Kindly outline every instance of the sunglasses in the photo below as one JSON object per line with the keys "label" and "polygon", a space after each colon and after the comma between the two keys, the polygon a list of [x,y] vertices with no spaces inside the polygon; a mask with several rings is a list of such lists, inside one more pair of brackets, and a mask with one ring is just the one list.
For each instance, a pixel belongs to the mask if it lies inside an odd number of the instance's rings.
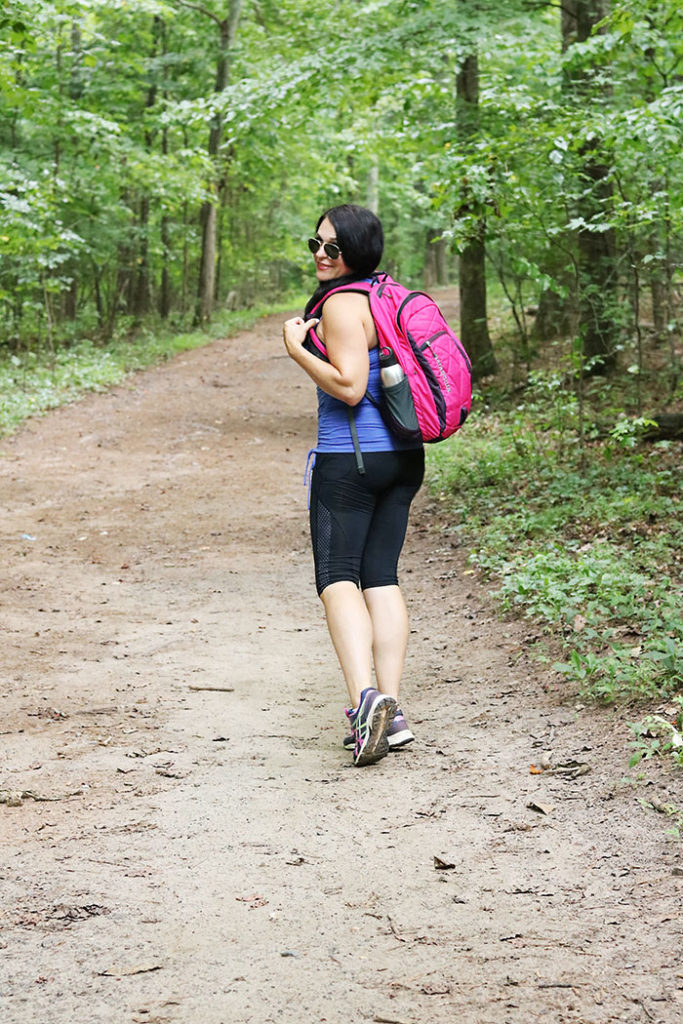
{"label": "sunglasses", "polygon": [[319,252],[320,247],[322,246],[327,257],[331,260],[335,260],[339,258],[341,254],[341,249],[336,243],[330,242],[323,242],[319,237],[310,237],[307,242],[309,250],[315,255]]}

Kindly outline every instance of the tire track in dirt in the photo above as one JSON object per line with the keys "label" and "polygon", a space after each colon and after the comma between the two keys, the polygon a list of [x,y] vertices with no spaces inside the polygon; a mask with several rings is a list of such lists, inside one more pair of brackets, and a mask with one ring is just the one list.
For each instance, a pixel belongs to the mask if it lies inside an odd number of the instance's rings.
{"label": "tire track in dirt", "polygon": [[[419,740],[369,769],[354,770],[341,748],[343,689],[313,587],[302,470],[314,433],[312,389],[281,351],[280,318],[269,318],[247,332],[130,379],[125,386],[53,413],[0,443],[2,560],[3,702],[0,790],[34,795],[0,806],[3,899],[0,920],[0,1017],[7,1024],[129,1021],[244,1024],[363,1020],[404,1024],[679,1021],[682,1007],[680,850],[639,802],[641,791],[623,783],[626,761],[624,714],[583,710],[526,658],[526,626],[499,620],[440,525],[439,506],[423,493],[406,544],[402,571],[413,631],[403,703]],[[652,769],[648,795],[681,806],[680,783],[672,772]],[[549,750],[554,763],[583,762],[588,775],[529,774]]]}

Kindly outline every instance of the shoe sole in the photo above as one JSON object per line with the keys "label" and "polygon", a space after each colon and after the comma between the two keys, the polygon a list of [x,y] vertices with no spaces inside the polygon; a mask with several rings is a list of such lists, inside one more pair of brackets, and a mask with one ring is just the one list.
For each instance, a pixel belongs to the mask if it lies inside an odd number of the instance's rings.
{"label": "shoe sole", "polygon": [[390,750],[396,750],[405,746],[414,741],[415,737],[409,729],[405,729],[388,737],[388,742]]}
{"label": "shoe sole", "polygon": [[392,697],[383,696],[376,699],[368,717],[368,734],[363,745],[358,753],[354,758],[354,766],[361,767],[375,763],[387,755],[389,751],[389,745],[386,733],[394,718],[397,710],[397,703]]}
{"label": "shoe sole", "polygon": [[[410,743],[414,741],[415,737],[409,729],[407,729],[393,735],[387,735],[387,740],[390,752],[402,748]],[[355,745],[354,736],[346,736],[343,742],[343,748],[353,753]]]}

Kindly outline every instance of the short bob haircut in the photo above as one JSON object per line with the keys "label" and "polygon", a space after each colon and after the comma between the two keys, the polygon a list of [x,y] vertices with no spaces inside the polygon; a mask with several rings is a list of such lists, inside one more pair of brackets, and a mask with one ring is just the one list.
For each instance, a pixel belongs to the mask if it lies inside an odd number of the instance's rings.
{"label": "short bob haircut", "polygon": [[335,229],[336,239],[346,264],[356,275],[369,276],[375,271],[381,261],[384,245],[383,227],[377,216],[367,208],[351,204],[342,204],[328,210],[320,216],[316,226],[317,231],[324,219],[328,218]]}

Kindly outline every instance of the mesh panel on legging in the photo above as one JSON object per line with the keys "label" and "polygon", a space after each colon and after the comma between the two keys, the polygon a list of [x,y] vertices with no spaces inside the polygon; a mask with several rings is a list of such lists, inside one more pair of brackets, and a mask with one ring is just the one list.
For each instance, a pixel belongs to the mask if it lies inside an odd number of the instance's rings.
{"label": "mesh panel on legging", "polygon": [[328,508],[318,500],[315,506],[314,515],[311,516],[311,531],[314,550],[317,554],[316,561],[316,583],[319,595],[329,582],[330,553],[331,537],[331,514]]}

